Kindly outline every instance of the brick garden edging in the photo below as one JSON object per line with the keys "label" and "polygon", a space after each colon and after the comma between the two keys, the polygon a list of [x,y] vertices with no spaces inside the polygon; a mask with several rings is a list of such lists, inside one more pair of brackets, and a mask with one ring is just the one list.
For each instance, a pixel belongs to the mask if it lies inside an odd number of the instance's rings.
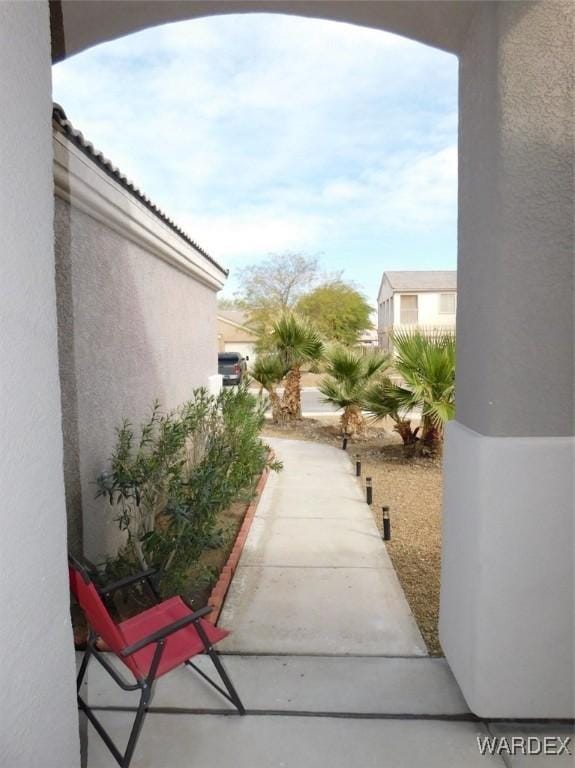
{"label": "brick garden edging", "polygon": [[[255,496],[249,504],[242,523],[239,529],[231,552],[210,595],[207,604],[214,609],[206,618],[213,624],[217,624],[226,595],[237,567],[263,491],[267,481],[270,471],[267,466],[263,471],[256,487]],[[274,457],[270,454],[270,459]]]}

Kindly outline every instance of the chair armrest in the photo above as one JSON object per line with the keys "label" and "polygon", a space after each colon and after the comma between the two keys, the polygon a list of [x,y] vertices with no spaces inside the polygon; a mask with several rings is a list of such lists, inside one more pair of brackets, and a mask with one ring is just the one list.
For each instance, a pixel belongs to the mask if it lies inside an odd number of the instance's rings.
{"label": "chair armrest", "polygon": [[158,569],[151,569],[123,578],[115,582],[97,588],[98,593],[102,595],[108,595],[115,591],[145,580],[147,580],[158,573]]}
{"label": "chair armrest", "polygon": [[191,614],[163,627],[163,628],[141,639],[135,643],[123,649],[119,654],[123,657],[127,657],[140,650],[150,644],[158,642],[173,634],[183,628],[197,621],[212,611],[214,607],[206,606]]}

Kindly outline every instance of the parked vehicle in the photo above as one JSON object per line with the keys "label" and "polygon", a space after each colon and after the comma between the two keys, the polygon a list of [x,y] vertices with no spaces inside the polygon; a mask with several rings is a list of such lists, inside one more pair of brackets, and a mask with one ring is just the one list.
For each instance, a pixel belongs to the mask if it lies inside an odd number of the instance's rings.
{"label": "parked vehicle", "polygon": [[248,357],[243,357],[240,353],[234,352],[223,352],[218,354],[218,373],[222,375],[224,385],[238,385],[242,382],[247,371],[247,367]]}

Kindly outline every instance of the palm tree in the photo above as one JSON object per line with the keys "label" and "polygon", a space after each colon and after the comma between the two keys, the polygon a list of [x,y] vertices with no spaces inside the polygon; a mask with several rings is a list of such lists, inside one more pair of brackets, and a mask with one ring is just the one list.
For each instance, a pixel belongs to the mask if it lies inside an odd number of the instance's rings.
{"label": "palm tree", "polygon": [[441,332],[424,333],[420,331],[401,331],[393,334],[393,342],[396,358],[394,365],[397,372],[404,380],[405,385],[397,394],[402,407],[406,410],[420,407],[422,415],[422,429],[421,440],[423,445],[432,452],[436,449],[442,438],[444,425],[455,415],[455,339],[452,334]]}
{"label": "palm tree", "polygon": [[283,422],[283,414],[280,399],[277,393],[276,388],[285,376],[287,372],[285,365],[277,354],[270,353],[258,355],[250,371],[250,377],[260,384],[260,392],[265,389],[267,391],[272,409],[272,419],[274,423],[278,423]]}
{"label": "palm tree", "polygon": [[288,372],[285,382],[285,387],[281,406],[289,420],[301,417],[301,369],[304,364],[317,362],[322,358],[324,351],[324,346],[319,334],[307,321],[292,313],[286,312],[273,325],[269,338],[270,346],[280,359]]}
{"label": "palm tree", "polygon": [[374,378],[389,366],[390,360],[389,355],[375,351],[368,352],[359,348],[349,348],[341,346],[335,346],[327,353],[326,376],[320,384],[319,390],[323,397],[324,402],[332,403],[343,410],[341,421],[343,435],[352,436],[357,432],[363,431],[364,419],[362,412],[362,405],[365,394],[366,388]]}
{"label": "palm tree", "polygon": [[405,398],[410,394],[394,383],[387,377],[368,385],[363,400],[363,407],[375,421],[389,416],[395,424],[393,428],[401,437],[406,455],[410,456],[414,454],[418,439],[419,426],[413,430],[410,420],[406,417],[408,410],[404,405]]}

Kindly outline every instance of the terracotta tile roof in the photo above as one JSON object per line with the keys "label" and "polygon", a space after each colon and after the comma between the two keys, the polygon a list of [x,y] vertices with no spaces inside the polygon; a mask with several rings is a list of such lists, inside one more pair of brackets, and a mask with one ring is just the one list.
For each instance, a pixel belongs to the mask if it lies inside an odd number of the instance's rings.
{"label": "terracotta tile roof", "polygon": [[53,109],[53,121],[68,139],[104,171],[152,212],[158,218],[178,235],[182,239],[196,250],[222,273],[227,276],[230,272],[223,267],[194,241],[137,187],[101,152],[96,149],[92,143],[85,139],[82,133],[73,126],[62,107],[54,102]]}

